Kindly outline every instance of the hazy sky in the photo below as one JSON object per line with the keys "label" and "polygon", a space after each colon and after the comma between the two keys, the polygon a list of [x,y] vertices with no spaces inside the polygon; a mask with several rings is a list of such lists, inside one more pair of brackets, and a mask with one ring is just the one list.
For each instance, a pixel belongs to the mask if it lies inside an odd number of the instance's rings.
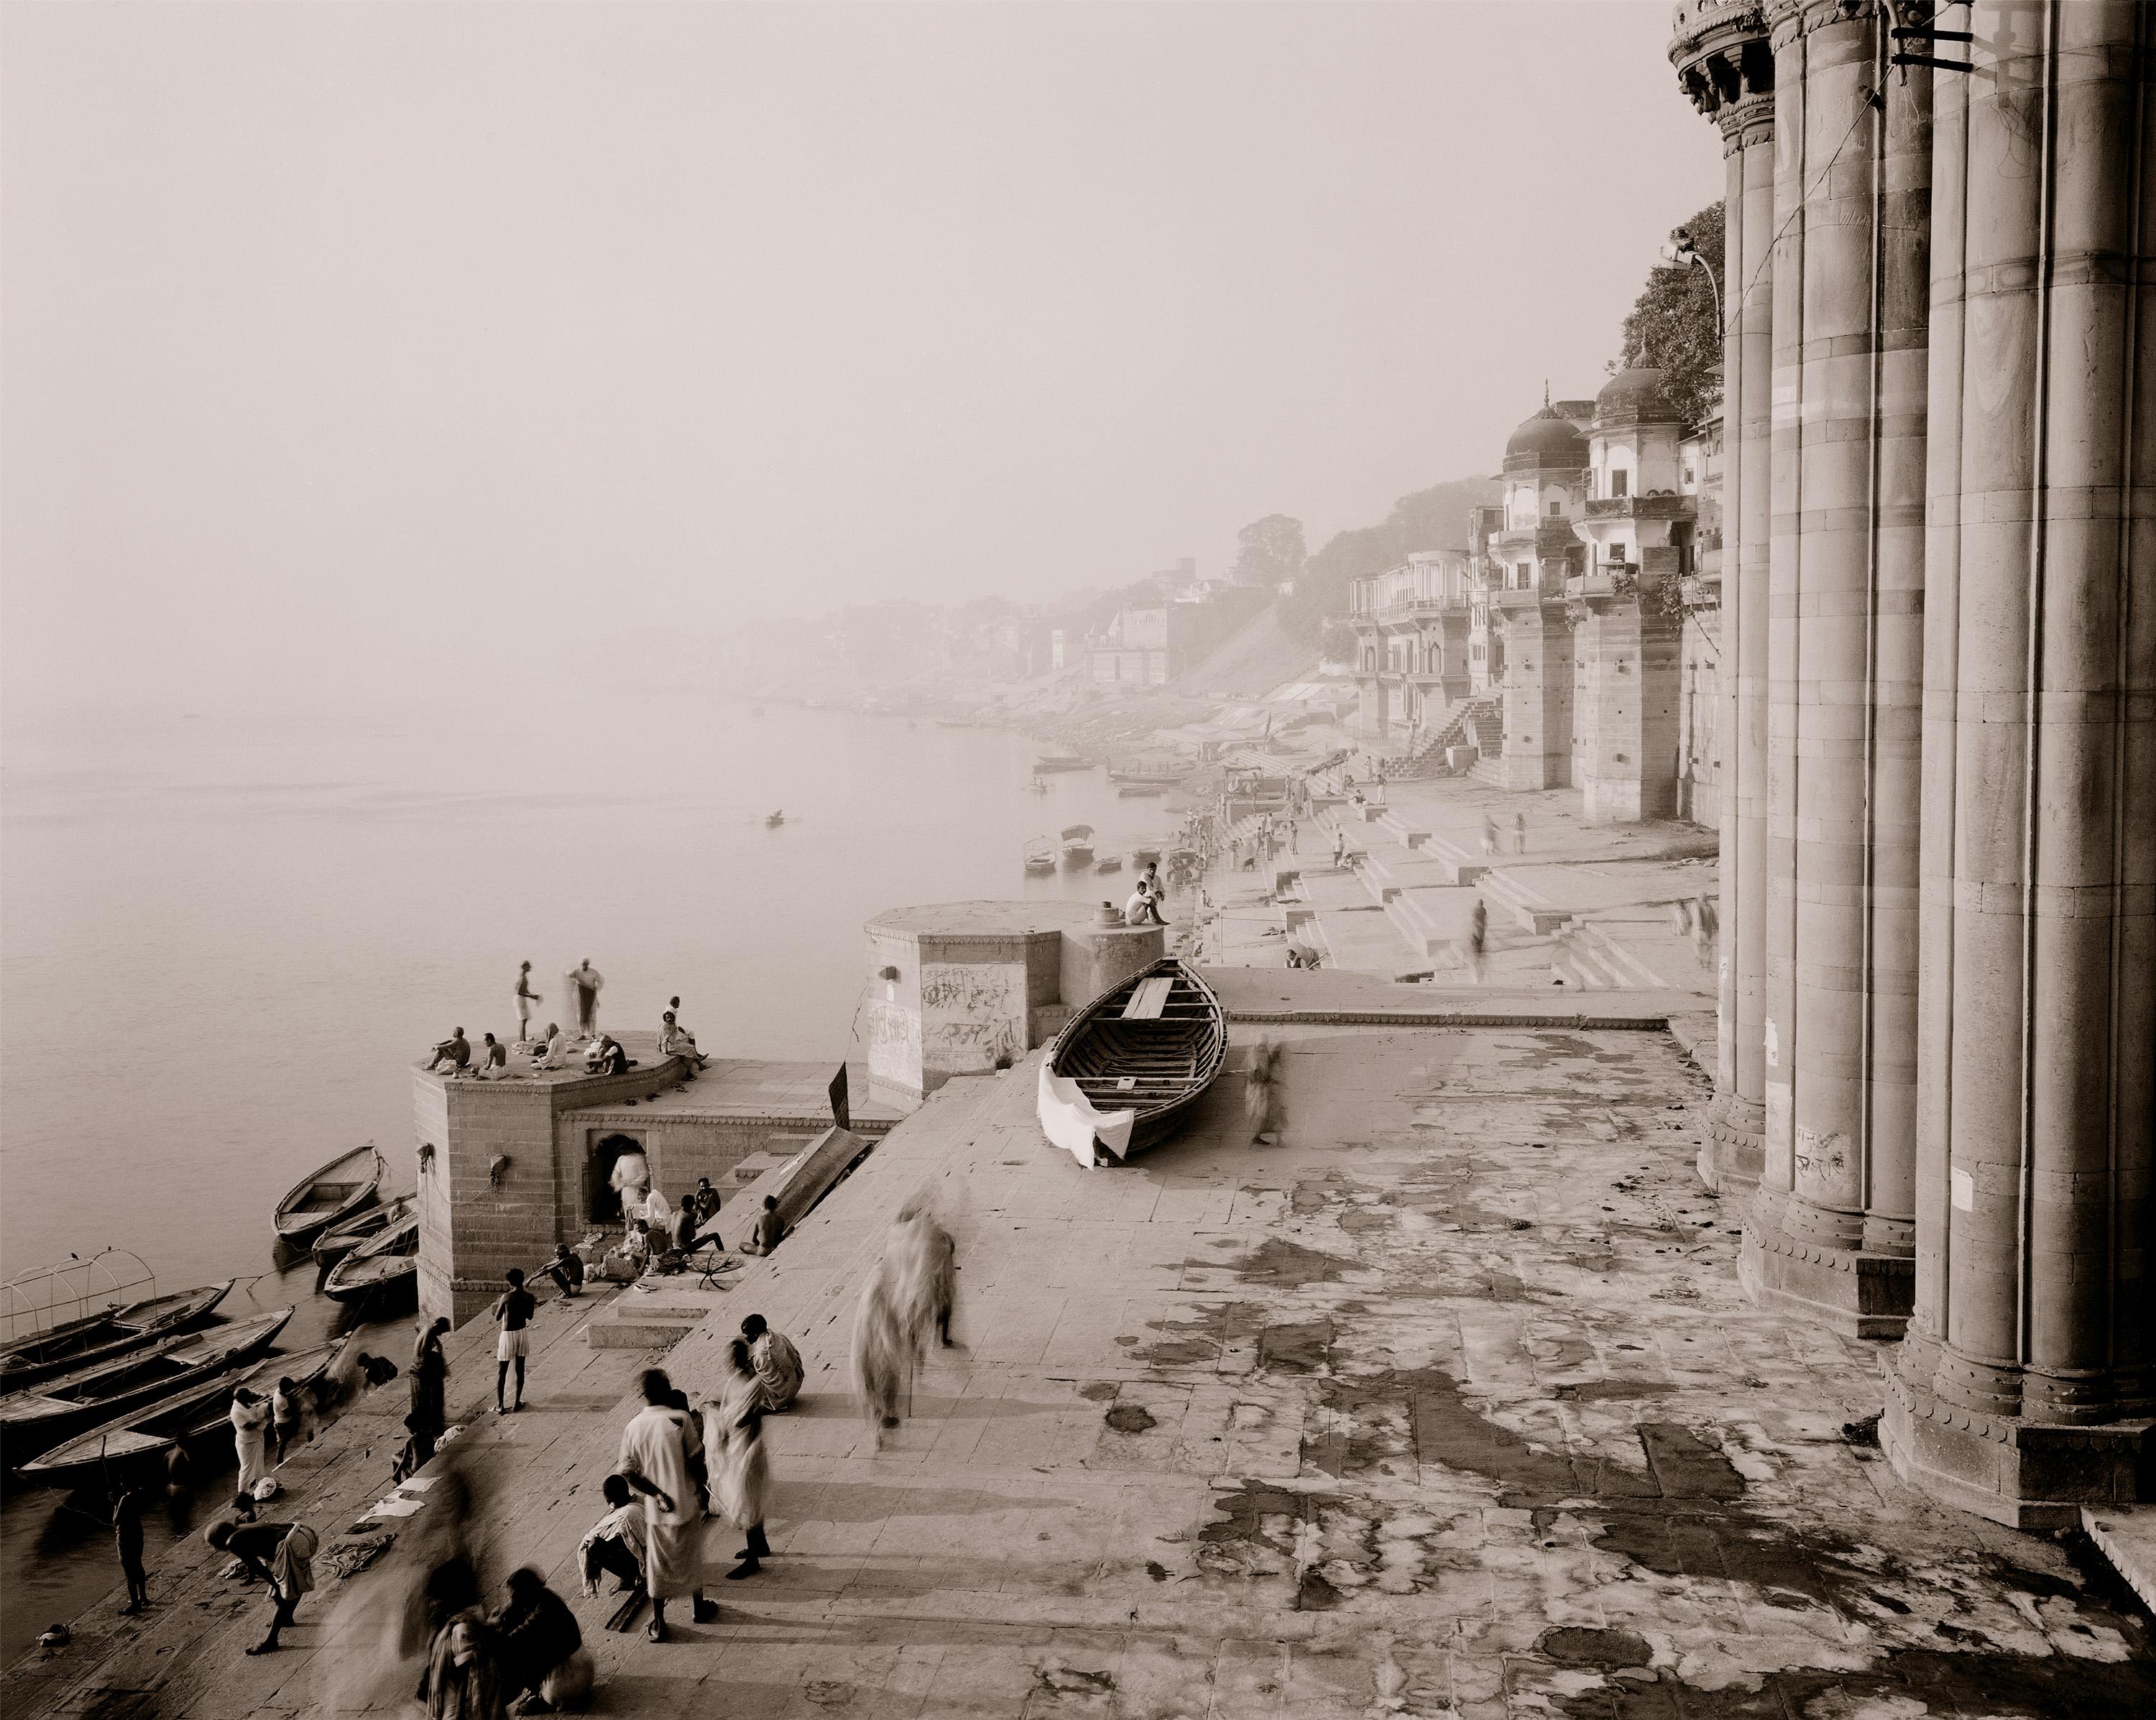
{"label": "hazy sky", "polygon": [[1661,3],[1342,5],[62,4],[8,4],[0,33],[0,598],[8,709],[19,718],[84,700],[231,703],[256,696],[418,696],[523,665],[546,687],[579,638],[668,620],[687,630],[882,595],[1036,597],[1135,578],[1186,553],[1218,568],[1245,521],[1276,509],[1304,519],[1312,546],[1435,479],[1496,469],[1504,436],[1542,393],[1591,393],[1665,230],[1719,193],[1719,141],[1676,93]]}

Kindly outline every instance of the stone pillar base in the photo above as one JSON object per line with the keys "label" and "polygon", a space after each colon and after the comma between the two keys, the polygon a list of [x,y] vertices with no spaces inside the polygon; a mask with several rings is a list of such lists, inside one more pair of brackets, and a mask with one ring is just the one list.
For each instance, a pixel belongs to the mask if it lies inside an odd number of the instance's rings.
{"label": "stone pillar base", "polygon": [[1763,1107],[1760,1103],[1724,1092],[1717,1094],[1707,1113],[1707,1133],[1697,1159],[1696,1170],[1705,1186],[1719,1195],[1748,1197],[1756,1189],[1763,1170]]}
{"label": "stone pillar base", "polygon": [[2156,1500],[2156,1422],[2143,1420],[2082,1426],[2038,1424],[2012,1418],[1992,1418],[1944,1404],[1890,1368],[1880,1435],[1882,1448],[1900,1479],[1929,1497],[2020,1531],[2041,1532],[2078,1526],[2084,1506],[2124,1504]]}
{"label": "stone pillar base", "polygon": [[1870,1339],[1900,1339],[1914,1306],[1915,1260],[1910,1257],[1823,1247],[1798,1241],[1780,1230],[1763,1225],[1755,1214],[1744,1221],[1738,1266],[1739,1282],[1753,1303],[1763,1307],[1800,1314],[1845,1336]]}

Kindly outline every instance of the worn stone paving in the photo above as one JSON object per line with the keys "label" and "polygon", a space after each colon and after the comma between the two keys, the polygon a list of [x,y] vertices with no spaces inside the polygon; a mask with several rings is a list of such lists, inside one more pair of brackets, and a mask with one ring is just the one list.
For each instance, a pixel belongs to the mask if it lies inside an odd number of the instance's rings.
{"label": "worn stone paving", "polygon": [[[2132,1599],[2059,1541],[2023,1536],[1921,1501],[1842,1425],[1878,1409],[1877,1349],[1746,1304],[1733,1281],[1734,1219],[1691,1178],[1704,1083],[1664,1033],[1524,1029],[1282,1028],[1284,1118],[1277,1145],[1251,1141],[1231,1073],[1187,1136],[1122,1168],[1086,1171],[1038,1136],[1030,1066],[952,1087],[891,1136],[769,1262],[755,1262],[728,1299],[796,1334],[809,1369],[803,1404],[772,1424],[777,1558],[749,1584],[718,1583],[723,1617],[660,1647],[599,1631],[599,1603],[576,1603],[602,1664],[599,1712],[732,1716],[1598,1717],[2143,1716],[2156,1712],[2156,1663]],[[50,1712],[231,1716],[390,1711],[408,1673],[377,1651],[380,1615],[410,1575],[395,1553],[304,1611],[289,1656],[240,1665],[238,1622],[152,1619],[120,1680],[54,1681]],[[628,1411],[596,1391],[550,1410],[551,1373],[534,1369],[540,1424],[485,1423],[463,1449],[481,1504],[489,1577],[531,1559],[573,1596],[568,1566]],[[853,1300],[896,1206],[925,1194],[960,1244],[959,1347],[931,1358],[905,1425],[879,1450],[846,1397],[844,1353]],[[721,1332],[685,1338],[668,1363],[693,1392],[713,1379]],[[160,1642],[187,1670],[157,1686]],[[714,1579],[735,1540],[713,1532]]]}

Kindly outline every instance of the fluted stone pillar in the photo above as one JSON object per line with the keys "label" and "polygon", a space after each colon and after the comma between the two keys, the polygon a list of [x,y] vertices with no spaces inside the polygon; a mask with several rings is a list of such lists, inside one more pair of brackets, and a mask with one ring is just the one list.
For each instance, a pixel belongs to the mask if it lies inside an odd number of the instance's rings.
{"label": "fluted stone pillar", "polygon": [[1697,1168],[1703,1182],[1721,1194],[1749,1194],[1759,1180],[1763,1151],[1768,598],[1774,278],[1767,263],[1774,233],[1774,64],[1761,5],[1697,5],[1688,0],[1676,8],[1671,55],[1686,95],[1719,126],[1725,156],[1723,518],[1720,700],[1720,928],[1716,1093]]}
{"label": "fluted stone pillar", "polygon": [[1938,75],[1924,769],[1917,1308],[1890,1379],[1881,1440],[1897,1473],[1935,1496],[2010,1525],[2041,1528],[2073,1522],[2082,1504],[2156,1496],[2148,1430],[2156,1296],[2148,1278],[2156,1076],[2156,290],[2149,211],[2156,159],[2150,10],[2125,0],[1984,0],[1972,9],[1978,76]]}
{"label": "fluted stone pillar", "polygon": [[1738,1275],[1754,1300],[1810,1313],[1856,1337],[1899,1337],[1913,1290],[1919,712],[1922,670],[1923,514],[1931,127],[1930,73],[1888,71],[1890,15],[1871,0],[1771,0],[1779,116],[1769,604],[1769,766],[1766,1153],[1759,1194],[1744,1225]]}

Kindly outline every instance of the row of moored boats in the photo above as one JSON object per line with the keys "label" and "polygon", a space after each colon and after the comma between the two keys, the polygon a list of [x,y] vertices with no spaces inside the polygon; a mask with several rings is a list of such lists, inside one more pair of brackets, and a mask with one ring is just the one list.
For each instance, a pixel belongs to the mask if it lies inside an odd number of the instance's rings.
{"label": "row of moored boats", "polygon": [[[164,1461],[190,1442],[228,1433],[234,1392],[245,1386],[264,1394],[286,1379],[298,1390],[317,1386],[342,1350],[341,1340],[282,1355],[268,1353],[296,1311],[290,1307],[225,1320],[217,1312],[238,1281],[228,1280],[188,1291],[108,1307],[0,1343],[0,1461],[27,1481],[69,1486]],[[279,1204],[273,1219],[278,1242],[290,1251],[311,1250],[324,1271],[322,1291],[344,1302],[390,1296],[416,1286],[418,1219],[414,1195],[380,1198],[387,1164],[371,1143],[335,1158],[293,1189]]]}

